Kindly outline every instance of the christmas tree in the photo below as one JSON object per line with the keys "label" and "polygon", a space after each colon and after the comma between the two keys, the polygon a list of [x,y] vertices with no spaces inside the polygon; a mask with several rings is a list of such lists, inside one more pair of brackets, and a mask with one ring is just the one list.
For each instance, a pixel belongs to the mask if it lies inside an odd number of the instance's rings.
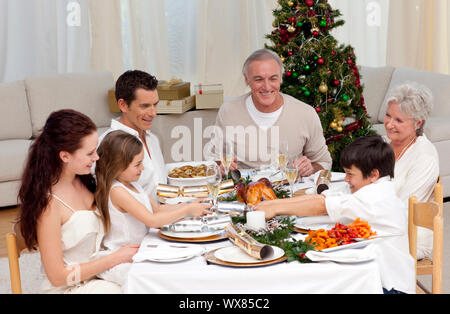
{"label": "christmas tree", "polygon": [[267,37],[273,44],[265,47],[278,53],[285,66],[285,70],[281,92],[292,96],[307,104],[313,106],[320,117],[326,141],[333,160],[333,170],[338,171],[342,170],[339,164],[340,152],[349,144],[359,137],[373,134],[364,103],[363,90],[353,48],[348,45],[339,45],[336,39],[330,34],[331,30],[344,24],[339,10],[333,10],[326,0],[278,0],[279,7],[273,11],[275,19],[273,23],[274,30]]}

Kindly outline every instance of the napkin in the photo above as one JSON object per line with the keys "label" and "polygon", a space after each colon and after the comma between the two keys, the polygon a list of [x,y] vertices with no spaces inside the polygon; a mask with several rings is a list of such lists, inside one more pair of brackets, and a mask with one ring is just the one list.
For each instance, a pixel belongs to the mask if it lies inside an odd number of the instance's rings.
{"label": "napkin", "polygon": [[370,244],[364,248],[358,249],[344,249],[336,251],[330,252],[322,252],[313,250],[307,251],[306,256],[312,261],[320,262],[323,261],[330,261],[344,263],[354,263],[363,262],[375,259],[376,255],[376,246]]}
{"label": "napkin", "polygon": [[133,256],[133,262],[142,262],[146,260],[160,260],[162,261],[167,260],[171,260],[186,257],[190,257],[200,255],[204,253],[205,249],[199,246],[179,247],[172,245],[161,244],[154,247],[152,246],[145,246],[138,251],[138,253]]}

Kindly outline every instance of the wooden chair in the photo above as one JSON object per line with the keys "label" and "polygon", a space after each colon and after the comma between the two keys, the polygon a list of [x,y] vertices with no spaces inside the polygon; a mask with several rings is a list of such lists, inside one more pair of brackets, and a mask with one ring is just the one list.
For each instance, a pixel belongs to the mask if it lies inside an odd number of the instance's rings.
{"label": "wooden chair", "polygon": [[26,247],[25,242],[19,230],[19,225],[14,223],[13,228],[13,232],[7,234],[6,239],[8,255],[9,266],[10,272],[11,290],[13,294],[21,294],[22,292],[20,271],[19,264],[19,258],[21,253]]}
{"label": "wooden chair", "polygon": [[[430,293],[417,279],[417,275],[423,275],[432,274],[432,294],[438,294],[442,293],[443,239],[443,215],[442,208],[443,204],[435,201],[421,203],[417,202],[417,198],[414,196],[409,198],[409,203],[408,228],[410,253],[416,262],[416,279],[417,285],[416,289],[418,293]],[[417,262],[417,226],[423,227],[433,231],[433,256],[432,260],[428,259],[423,259]],[[439,182],[435,188],[435,200],[440,194],[442,198],[442,186]]]}

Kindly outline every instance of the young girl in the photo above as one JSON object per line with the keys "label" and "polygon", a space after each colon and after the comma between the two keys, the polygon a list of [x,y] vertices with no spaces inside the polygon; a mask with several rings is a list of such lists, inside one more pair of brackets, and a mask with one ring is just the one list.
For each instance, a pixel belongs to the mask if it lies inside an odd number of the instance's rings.
{"label": "young girl", "polygon": [[93,279],[98,274],[119,264],[131,261],[138,248],[132,246],[118,247],[116,251],[101,258],[97,256],[105,230],[108,226],[108,212],[96,208],[94,200],[95,182],[90,172],[90,167],[98,158],[96,151],[98,139],[95,124],[87,116],[72,110],[61,110],[50,115],[41,133],[36,139],[31,147],[23,174],[19,197],[21,205],[19,220],[20,229],[28,248],[33,249],[38,245],[46,277],[41,290],[46,293],[121,293],[120,288],[117,284],[103,280]]}
{"label": "young girl", "polygon": [[[159,205],[147,195],[137,182],[143,169],[144,150],[142,144],[137,137],[119,130],[106,135],[97,151],[100,159],[96,164],[97,191],[94,195],[99,208],[109,212],[111,227],[103,242],[106,252],[111,252],[124,245],[139,245],[147,233],[148,227],[157,228],[176,221],[188,215],[200,216],[208,213],[209,204],[203,204],[198,201],[190,204],[168,205]],[[130,264],[123,264],[101,274],[101,278],[123,285]]]}

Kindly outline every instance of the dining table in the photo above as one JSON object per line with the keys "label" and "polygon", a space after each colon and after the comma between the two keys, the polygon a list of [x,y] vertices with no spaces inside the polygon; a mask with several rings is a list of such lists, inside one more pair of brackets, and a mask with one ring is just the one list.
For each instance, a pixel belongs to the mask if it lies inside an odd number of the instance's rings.
{"label": "dining table", "polygon": [[[262,266],[258,265],[252,267],[226,266],[208,262],[203,253],[191,258],[178,261],[165,262],[145,260],[132,263],[123,288],[124,293],[133,294],[275,294],[378,294],[383,293],[379,267],[374,259],[356,262],[345,262],[325,261],[306,263],[302,263],[298,261],[286,261]],[[160,229],[150,229],[141,244],[140,250],[161,245],[175,245],[187,247],[201,247],[203,252],[210,252],[217,249],[235,245],[223,235],[222,240],[196,243],[178,243],[161,235]],[[314,179],[310,178],[296,184],[295,190],[301,194],[308,193],[314,185]],[[343,178],[338,177],[339,181],[332,184],[330,188],[342,188]]]}
{"label": "dining table", "polygon": [[[176,262],[163,262],[145,261],[132,263],[124,287],[124,292],[131,294],[342,294],[377,294],[383,292],[378,265],[374,260],[356,263],[340,263],[328,261],[324,262],[302,263],[296,261],[279,263],[267,266],[253,267],[232,267],[213,264],[208,263],[204,256],[196,256],[190,259]],[[142,249],[148,245],[169,244],[173,243],[160,237],[157,229],[151,229],[141,244]],[[202,246],[206,252],[219,248],[234,245],[227,239],[208,243],[182,243],[186,246]]]}

